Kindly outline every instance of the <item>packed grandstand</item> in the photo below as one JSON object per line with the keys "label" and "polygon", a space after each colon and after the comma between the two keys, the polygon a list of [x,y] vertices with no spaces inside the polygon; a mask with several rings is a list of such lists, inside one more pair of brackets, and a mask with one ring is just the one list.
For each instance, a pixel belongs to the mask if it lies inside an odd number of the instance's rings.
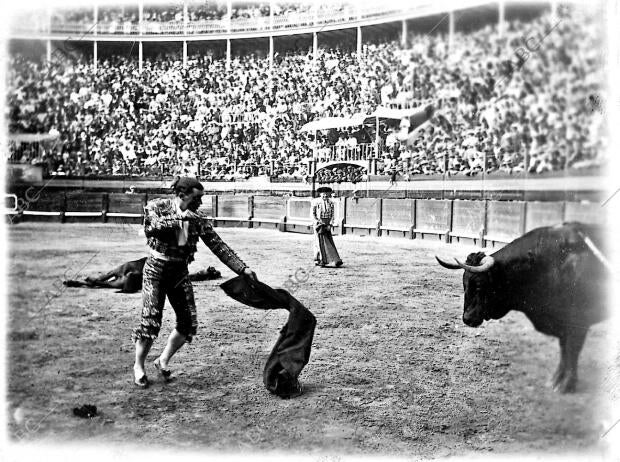
{"label": "packed grandstand", "polygon": [[[604,101],[604,70],[598,26],[593,18],[562,7],[554,18],[548,9],[531,20],[509,19],[502,38],[493,22],[475,30],[456,31],[451,41],[444,31],[427,34],[411,31],[405,40],[365,41],[360,56],[344,47],[319,48],[316,57],[308,48],[276,55],[272,66],[269,58],[255,52],[232,58],[229,67],[225,59],[208,53],[191,55],[185,64],[176,53],[145,58],[141,64],[126,55],[101,58],[96,68],[86,56],[72,59],[56,53],[51,61],[14,54],[10,58],[7,102],[10,134],[47,134],[58,141],[50,144],[11,142],[10,163],[43,164],[48,174],[72,176],[131,176],[195,175],[204,180],[238,180],[262,176],[307,180],[312,172],[309,161],[322,162],[371,148],[377,174],[398,175],[408,179],[432,175],[475,176],[483,173],[530,174],[581,169],[603,165],[606,139],[600,101]],[[305,133],[301,128],[308,122],[326,117],[368,114],[395,101],[408,108],[433,103],[435,116],[403,141],[398,124],[381,122],[378,137],[374,125]],[[180,21],[179,9],[150,9],[144,21]],[[211,8],[192,8],[191,20],[220,18],[227,12],[216,5]],[[268,6],[256,4],[235,9],[235,18],[270,15]],[[536,37],[537,47],[525,55],[514,52],[523,45],[524,38]],[[65,21],[92,21],[92,15],[66,12]],[[136,21],[129,11],[115,16],[110,12],[107,21]],[[295,14],[306,6],[282,5],[277,14]]]}
{"label": "packed grandstand", "polygon": [[[252,19],[269,17],[273,12],[273,16],[279,16],[302,13],[311,10],[312,3],[308,2],[304,4],[294,3],[279,3],[272,5],[268,2],[260,2],[256,3],[248,2],[236,2],[231,9],[230,19]],[[126,24],[133,24],[139,21],[139,13],[137,7],[118,6],[120,7],[102,9],[102,14],[98,19],[115,32],[122,33]],[[221,20],[227,18],[227,5],[226,1],[214,2],[189,1],[187,10],[189,21]],[[143,21],[155,23],[182,23],[184,19],[183,4],[179,2],[175,4],[152,5],[146,4]],[[92,7],[67,10],[57,10],[52,20],[58,23],[75,23],[93,21],[94,16]],[[343,8],[342,3],[335,8]],[[329,10],[333,9],[334,5],[329,5]]]}

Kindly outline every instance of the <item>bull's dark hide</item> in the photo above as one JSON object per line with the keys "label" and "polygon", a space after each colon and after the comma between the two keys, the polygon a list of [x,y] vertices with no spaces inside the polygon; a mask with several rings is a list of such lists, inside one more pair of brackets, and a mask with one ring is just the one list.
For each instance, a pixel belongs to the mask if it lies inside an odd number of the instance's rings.
{"label": "bull's dark hide", "polygon": [[535,228],[489,256],[479,252],[468,254],[465,264],[459,262],[451,263],[438,258],[438,262],[445,268],[463,271],[464,301],[463,322],[470,327],[478,327],[485,321],[500,319],[512,310],[522,312],[532,323],[536,330],[559,339],[561,358],[557,370],[551,380],[554,390],[562,392],[571,392],[576,390],[578,358],[590,326],[608,318],[611,313],[611,306],[607,294],[612,282],[612,269],[605,255],[609,239],[605,239],[605,227],[575,222],[569,222],[562,225]]}
{"label": "bull's dark hide", "polygon": [[288,322],[281,328],[280,335],[267,360],[263,373],[263,383],[269,391],[283,398],[289,397],[298,387],[298,377],[309,360],[316,322],[314,315],[287,291],[283,289],[274,289],[263,283],[256,281],[251,281],[245,277],[238,276],[219,285],[228,296],[246,305],[265,310],[276,309],[285,309],[289,311]]}
{"label": "bull's dark hide", "polygon": [[[135,293],[142,290],[142,275],[146,257],[137,260],[128,262],[96,277],[88,277],[83,280],[66,280],[62,283],[68,287],[107,288],[113,288],[120,289],[118,293]],[[213,280],[221,277],[221,273],[213,267],[209,267],[189,274],[190,280],[195,281]]]}

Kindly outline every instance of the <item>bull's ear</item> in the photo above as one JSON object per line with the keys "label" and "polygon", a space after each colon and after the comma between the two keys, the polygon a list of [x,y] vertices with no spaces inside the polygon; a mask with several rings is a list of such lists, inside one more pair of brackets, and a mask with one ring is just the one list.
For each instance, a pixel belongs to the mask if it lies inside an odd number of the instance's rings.
{"label": "bull's ear", "polygon": [[467,264],[464,264],[455,259],[459,266],[465,270],[475,273],[480,273],[488,271],[495,263],[494,257],[490,256],[485,256],[481,261],[479,266],[471,266]]}
{"label": "bull's ear", "polygon": [[436,259],[441,266],[448,269],[454,270],[458,269],[462,269],[460,265],[456,264],[449,263],[442,260],[437,256],[435,256]]}
{"label": "bull's ear", "polygon": [[468,255],[467,260],[466,258],[465,264],[471,266],[476,266],[480,265],[482,261],[487,255],[483,252],[476,252]]}

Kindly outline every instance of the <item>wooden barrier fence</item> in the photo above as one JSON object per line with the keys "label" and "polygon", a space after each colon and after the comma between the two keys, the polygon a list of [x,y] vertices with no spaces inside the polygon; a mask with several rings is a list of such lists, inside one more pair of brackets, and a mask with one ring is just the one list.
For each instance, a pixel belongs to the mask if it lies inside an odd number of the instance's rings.
{"label": "wooden barrier fence", "polygon": [[411,238],[414,238],[415,219],[416,209],[415,210],[416,201],[412,199],[382,199],[382,206],[381,223],[379,227],[381,234],[385,233],[386,236],[394,235]]}
{"label": "wooden barrier fence", "polygon": [[284,232],[284,226],[286,219],[286,201],[283,197],[273,196],[253,196],[253,204],[252,219],[251,219],[253,227],[269,227],[278,229]]}
{"label": "wooden barrier fence", "polygon": [[345,200],[346,204],[345,208],[346,212],[343,227],[345,233],[349,231],[356,234],[380,236],[380,231],[381,219],[381,200],[366,198],[355,199],[347,198]]}
{"label": "wooden barrier fence", "polygon": [[475,241],[479,240],[481,243],[484,237],[486,218],[486,203],[483,201],[461,200],[454,200],[452,203],[452,225],[449,234],[451,240],[455,238],[458,241],[463,238],[471,239]]}
{"label": "wooden barrier fence", "polygon": [[[448,242],[468,239],[479,245],[506,243],[534,228],[570,221],[582,221],[588,223],[607,224],[606,210],[597,203],[585,202],[526,202],[522,201],[405,199],[381,198],[359,198],[347,197],[335,199],[335,234],[345,233],[373,236],[395,236],[413,238],[435,236]],[[167,195],[144,194],[53,192],[42,191],[35,196],[15,199],[17,210],[11,210],[12,222],[23,220],[91,221],[114,222],[127,220],[138,223],[142,221],[146,201]],[[312,233],[311,198],[253,195],[205,195],[200,210],[213,219],[215,226],[265,227],[282,231]]]}

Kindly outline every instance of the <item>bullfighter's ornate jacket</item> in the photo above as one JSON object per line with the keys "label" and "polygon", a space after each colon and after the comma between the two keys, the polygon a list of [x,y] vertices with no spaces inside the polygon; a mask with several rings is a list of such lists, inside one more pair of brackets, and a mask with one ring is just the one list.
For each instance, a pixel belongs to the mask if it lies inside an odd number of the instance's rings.
{"label": "bullfighter's ornate jacket", "polygon": [[315,198],[311,203],[311,217],[315,225],[318,224],[327,222],[333,226],[334,222],[335,213],[334,204],[329,198],[325,201],[320,198]]}
{"label": "bullfighter's ornate jacket", "polygon": [[187,244],[183,246],[178,245],[177,231],[181,229],[182,223],[181,218],[177,213],[174,199],[161,198],[149,201],[145,207],[144,231],[147,238],[147,243],[150,248],[168,257],[184,259],[189,263],[194,260],[194,254],[197,250],[197,244],[199,237],[219,259],[237,274],[241,274],[247,266],[225,242],[221,239],[207,219],[199,220],[190,220],[188,230]]}

